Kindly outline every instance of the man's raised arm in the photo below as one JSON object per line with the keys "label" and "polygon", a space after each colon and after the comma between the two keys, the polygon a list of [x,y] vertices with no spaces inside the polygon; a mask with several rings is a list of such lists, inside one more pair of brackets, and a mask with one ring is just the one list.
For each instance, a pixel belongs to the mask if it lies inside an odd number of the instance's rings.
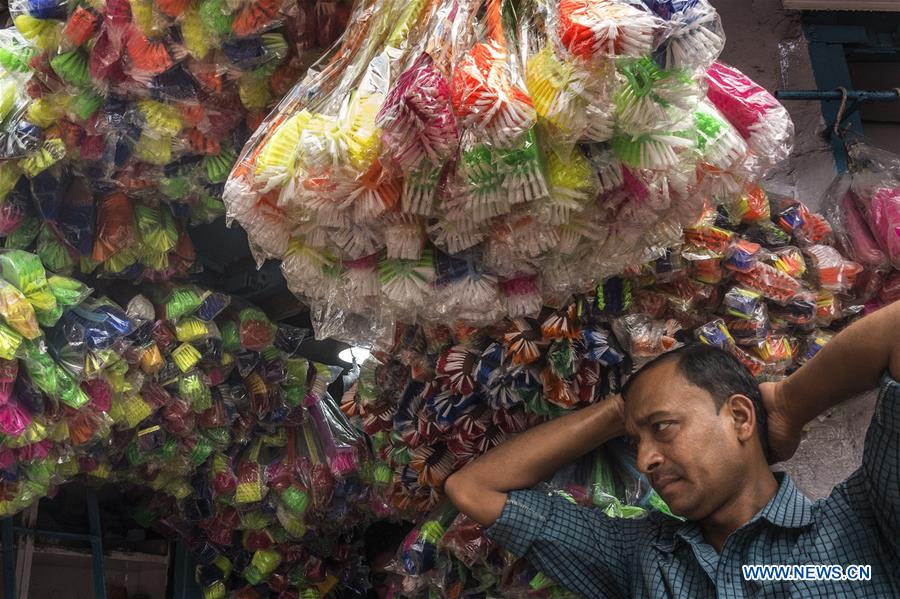
{"label": "man's raised arm", "polygon": [[616,396],[524,432],[492,450],[448,478],[445,484],[445,492],[458,509],[485,527],[493,525],[499,518],[506,503],[508,492],[532,487],[544,480],[563,466],[614,438],[624,434],[624,406],[621,398]]}
{"label": "man's raised arm", "polygon": [[770,435],[776,459],[788,459],[795,449],[803,426],[814,418],[837,404],[878,386],[881,377],[887,370],[894,379],[900,379],[900,302],[896,302],[857,321],[839,333],[819,351],[815,357],[782,382],[762,386],[769,410]]}

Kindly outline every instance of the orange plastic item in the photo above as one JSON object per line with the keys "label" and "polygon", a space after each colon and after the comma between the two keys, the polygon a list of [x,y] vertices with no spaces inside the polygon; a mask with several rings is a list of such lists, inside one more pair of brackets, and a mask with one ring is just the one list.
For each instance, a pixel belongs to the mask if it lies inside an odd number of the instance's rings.
{"label": "orange plastic item", "polygon": [[126,48],[128,56],[136,69],[152,75],[157,75],[163,73],[174,65],[174,60],[165,43],[148,39],[136,27],[131,29],[126,42]]}
{"label": "orange plastic item", "polygon": [[170,17],[177,17],[183,14],[190,2],[190,0],[156,0],[156,4],[162,13]]}
{"label": "orange plastic item", "polygon": [[196,154],[211,155],[217,155],[221,153],[221,144],[216,140],[206,136],[197,129],[190,129],[187,134],[187,139],[190,147]]}
{"label": "orange plastic item", "polygon": [[755,184],[747,187],[743,198],[746,203],[746,211],[742,216],[742,222],[754,222],[771,219],[771,215],[769,199],[765,191],[761,186]]}
{"label": "orange plastic item", "polygon": [[100,18],[96,13],[89,9],[79,5],[72,13],[69,18],[63,31],[63,34],[70,43],[76,46],[84,45],[90,38],[96,29]]}
{"label": "orange plastic item", "polygon": [[232,23],[232,29],[237,36],[250,36],[258,33],[276,20],[276,16],[281,6],[281,0],[257,0],[245,6],[236,14]]}
{"label": "orange plastic item", "polygon": [[96,262],[104,262],[117,253],[136,241],[136,229],[132,202],[124,193],[118,192],[105,197],[98,205],[97,230],[92,256]]}

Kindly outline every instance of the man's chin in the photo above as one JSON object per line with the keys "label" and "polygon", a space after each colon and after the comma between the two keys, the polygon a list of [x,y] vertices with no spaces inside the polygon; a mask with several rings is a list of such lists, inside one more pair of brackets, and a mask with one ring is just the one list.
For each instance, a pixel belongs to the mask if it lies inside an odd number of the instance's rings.
{"label": "man's chin", "polygon": [[665,502],[671,512],[676,515],[691,519],[690,514],[696,512],[697,502],[688,497],[683,493],[669,493],[665,495],[659,494]]}

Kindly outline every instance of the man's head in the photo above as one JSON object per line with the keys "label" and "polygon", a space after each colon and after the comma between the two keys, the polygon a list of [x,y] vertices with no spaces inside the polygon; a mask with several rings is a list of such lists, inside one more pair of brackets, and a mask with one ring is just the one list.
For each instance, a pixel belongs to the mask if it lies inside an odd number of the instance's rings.
{"label": "man's head", "polygon": [[637,465],[674,512],[696,522],[707,518],[732,499],[754,474],[766,469],[768,449],[765,413],[758,384],[744,366],[731,354],[718,348],[698,344],[683,347],[656,358],[633,376],[623,388],[627,434],[637,443]]}

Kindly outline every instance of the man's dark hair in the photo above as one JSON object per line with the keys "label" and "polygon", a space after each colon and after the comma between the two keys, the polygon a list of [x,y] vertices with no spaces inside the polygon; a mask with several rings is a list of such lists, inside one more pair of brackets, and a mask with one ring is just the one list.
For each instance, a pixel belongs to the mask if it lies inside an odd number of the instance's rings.
{"label": "man's dark hair", "polygon": [[756,428],[765,457],[771,463],[767,426],[767,414],[764,406],[758,382],[744,365],[731,353],[716,347],[694,342],[656,357],[633,374],[622,388],[622,397],[627,400],[630,389],[643,374],[662,364],[675,361],[679,373],[691,384],[708,392],[714,400],[718,411],[729,397],[736,394],[744,395],[752,401],[756,415],[757,424]]}

